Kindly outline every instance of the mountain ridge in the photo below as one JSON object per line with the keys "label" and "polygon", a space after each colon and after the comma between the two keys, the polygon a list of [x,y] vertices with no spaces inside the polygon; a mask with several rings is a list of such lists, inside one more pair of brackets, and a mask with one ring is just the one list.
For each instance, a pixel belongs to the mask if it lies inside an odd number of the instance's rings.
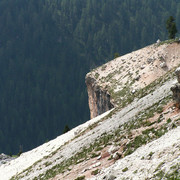
{"label": "mountain ridge", "polygon": [[[0,166],[0,177],[7,179],[67,179],[67,180],[79,178],[103,179],[118,178],[116,179],[136,177],[138,179],[151,178],[164,177],[169,174],[175,177],[179,177],[179,168],[178,164],[180,140],[179,134],[180,116],[180,112],[172,99],[172,93],[169,89],[177,82],[174,71],[179,66],[180,54],[180,44],[178,42],[167,42],[160,44],[157,43],[113,60],[89,73],[86,77],[92,76],[96,81],[95,86],[100,87],[95,90],[106,90],[110,96],[110,100],[113,104],[114,108],[78,127],[65,134],[57,137],[63,140],[68,139],[60,144],[53,144],[53,140],[33,150],[23,154],[18,158]],[[175,152],[171,162],[165,158],[161,160],[162,154],[166,147],[160,149],[161,143],[165,142],[167,136],[167,155],[169,155],[172,147],[172,152]],[[142,170],[137,166],[131,165],[130,157],[137,158],[137,162],[150,163],[150,166],[143,166]],[[156,77],[151,81],[144,81],[149,78],[143,78],[146,74],[142,72],[151,73],[154,71],[161,71],[160,75],[155,73]],[[25,158],[31,159],[33,152],[38,158],[29,164],[23,165]],[[135,69],[133,72],[133,63],[138,63],[138,75]],[[157,150],[159,142],[159,152],[152,151],[153,146],[157,145]],[[124,70],[119,72],[119,66],[124,63]],[[149,51],[149,57],[145,56],[144,50]],[[169,145],[168,142],[174,137],[176,137]],[[124,82],[120,84],[120,78],[123,78]],[[166,65],[160,66],[164,61]],[[135,61],[130,57],[136,57]],[[164,59],[160,58],[163,53]],[[147,152],[142,148],[149,149]],[[18,168],[18,161],[21,168]],[[150,67],[155,67],[151,71]],[[135,77],[140,74],[139,78]],[[157,159],[157,163],[153,162]],[[149,58],[153,59],[150,62]],[[120,166],[121,162],[124,165]],[[97,100],[95,97],[93,101]]]}

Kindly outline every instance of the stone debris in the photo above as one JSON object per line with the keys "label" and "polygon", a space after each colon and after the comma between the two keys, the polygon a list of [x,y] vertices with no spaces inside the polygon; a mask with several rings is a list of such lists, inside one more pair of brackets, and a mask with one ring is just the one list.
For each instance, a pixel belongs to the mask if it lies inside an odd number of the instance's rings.
{"label": "stone debris", "polygon": [[149,65],[151,63],[155,61],[154,60],[153,58],[148,58],[147,61]]}
{"label": "stone debris", "polygon": [[160,65],[161,68],[163,68],[167,67],[167,64],[164,62],[163,61]]}
{"label": "stone debris", "polygon": [[113,154],[120,149],[119,148],[119,147],[113,145],[109,148],[108,152],[110,152],[108,153],[112,155]]}
{"label": "stone debris", "polygon": [[111,174],[108,175],[104,176],[103,179],[106,180],[115,180],[116,178],[117,177]]}
{"label": "stone debris", "polygon": [[116,160],[120,159],[121,158],[121,154],[117,152],[116,151],[113,155],[113,159]]}
{"label": "stone debris", "polygon": [[97,160],[100,160],[102,156],[101,155],[97,157]]}
{"label": "stone debris", "polygon": [[140,69],[144,69],[145,67],[146,66],[142,65],[141,64]]}
{"label": "stone debris", "polygon": [[92,168],[95,168],[101,165],[101,162],[97,162],[96,164],[92,165]]}
{"label": "stone debris", "polygon": [[1,154],[0,155],[0,165],[5,164],[8,162],[9,162],[14,159],[16,158],[14,157],[12,157],[8,155],[6,155],[3,153]]}
{"label": "stone debris", "polygon": [[138,75],[133,79],[137,81],[140,79],[140,75]]}
{"label": "stone debris", "polygon": [[133,94],[137,91],[134,89],[130,92]]}
{"label": "stone debris", "polygon": [[160,40],[159,38],[156,42],[158,46],[159,45],[161,41]]}

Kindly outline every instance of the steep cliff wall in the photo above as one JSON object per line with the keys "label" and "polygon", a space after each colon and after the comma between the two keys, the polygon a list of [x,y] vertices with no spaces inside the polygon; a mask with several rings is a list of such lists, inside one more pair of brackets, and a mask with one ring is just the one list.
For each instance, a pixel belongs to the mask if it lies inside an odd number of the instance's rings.
{"label": "steep cliff wall", "polygon": [[89,99],[89,106],[90,110],[91,118],[93,118],[114,107],[118,107],[120,109],[126,106],[133,101],[134,97],[137,97],[138,94],[142,94],[142,89],[149,85],[154,81],[159,78],[165,76],[167,72],[172,70],[179,65],[180,59],[180,44],[176,42],[172,43],[163,43],[161,44],[157,43],[117,58],[95,69],[86,75],[86,81]]}
{"label": "steep cliff wall", "polygon": [[176,69],[175,73],[177,77],[177,81],[178,81],[176,84],[171,87],[171,91],[173,92],[173,98],[176,102],[176,104],[178,107],[179,109],[180,107],[180,67]]}
{"label": "steep cliff wall", "polygon": [[101,89],[99,85],[97,85],[96,80],[93,78],[87,75],[86,78],[86,82],[88,94],[89,100],[90,116],[91,119],[113,108],[114,107],[110,100],[110,96],[107,90],[105,90]]}

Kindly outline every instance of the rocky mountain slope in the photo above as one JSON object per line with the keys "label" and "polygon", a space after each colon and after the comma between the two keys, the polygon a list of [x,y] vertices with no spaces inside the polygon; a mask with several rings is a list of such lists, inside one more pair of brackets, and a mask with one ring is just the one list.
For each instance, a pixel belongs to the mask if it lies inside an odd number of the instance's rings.
{"label": "rocky mountain slope", "polygon": [[0,165],[0,179],[55,179],[53,180],[64,179],[70,180],[77,179],[105,179],[109,180],[116,179],[157,179],[180,178],[180,111],[178,107],[178,101],[174,101],[172,97],[171,87],[177,89],[178,85],[174,71],[180,64],[180,44],[177,42],[168,42],[157,43],[113,60],[87,74],[86,81],[89,98],[89,105],[92,119],[53,140],[46,143],[28,152],[22,154],[18,158]]}

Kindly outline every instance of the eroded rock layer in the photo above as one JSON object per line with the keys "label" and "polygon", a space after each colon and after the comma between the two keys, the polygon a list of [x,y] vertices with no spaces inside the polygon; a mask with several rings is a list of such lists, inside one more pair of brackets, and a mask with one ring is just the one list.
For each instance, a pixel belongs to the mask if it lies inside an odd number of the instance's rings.
{"label": "eroded rock layer", "polygon": [[110,96],[107,90],[105,90],[101,89],[99,85],[97,85],[96,80],[94,78],[87,76],[86,78],[86,82],[88,94],[89,99],[90,117],[91,119],[113,108],[114,107],[110,100]]}
{"label": "eroded rock layer", "polygon": [[180,67],[178,68],[177,68],[175,72],[177,77],[178,82],[174,85],[171,87],[171,91],[173,92],[173,98],[176,102],[178,107],[180,108]]}

